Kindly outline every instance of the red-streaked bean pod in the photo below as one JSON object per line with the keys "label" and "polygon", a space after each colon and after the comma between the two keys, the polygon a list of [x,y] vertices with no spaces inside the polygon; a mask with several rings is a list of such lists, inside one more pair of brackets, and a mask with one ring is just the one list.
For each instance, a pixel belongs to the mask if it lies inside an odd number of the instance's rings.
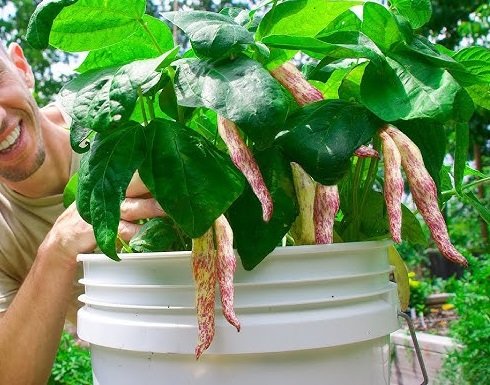
{"label": "red-streaked bean pod", "polygon": [[390,230],[394,242],[401,243],[401,236],[402,214],[401,204],[404,188],[404,183],[401,171],[401,158],[400,153],[395,143],[387,133],[381,130],[379,134],[381,139],[384,162],[384,196],[387,208]]}
{"label": "red-streaked bean pod", "polygon": [[299,164],[293,162],[291,163],[294,185],[299,208],[299,214],[292,226],[291,231],[295,241],[296,245],[300,245],[304,244],[308,245],[315,244],[315,228],[313,218],[316,182],[303,170]]}
{"label": "red-streaked bean pod", "polygon": [[244,175],[261,204],[263,215],[263,219],[266,223],[271,219],[273,211],[273,202],[269,191],[265,183],[261,172],[251,152],[239,134],[237,126],[231,121],[219,115],[218,120],[218,131],[221,137],[227,146],[232,160],[235,165]]}
{"label": "red-streaked bean pod", "polygon": [[315,239],[316,244],[328,244],[333,243],[333,234],[335,218],[340,206],[340,202],[337,185],[327,186],[317,183],[316,188],[314,206]]}
{"label": "red-streaked bean pod", "polygon": [[216,258],[215,254],[213,229],[211,228],[202,236],[192,240],[192,262],[193,274],[196,285],[196,304],[198,323],[198,344],[195,349],[196,360],[201,356],[201,355],[210,345],[214,337],[215,329],[215,300],[216,278]]}
{"label": "red-streaked bean pod", "polygon": [[432,237],[442,255],[454,262],[462,265],[467,266],[467,261],[457,250],[452,244],[450,240],[444,219],[439,209],[437,197],[437,191],[435,183],[425,167],[422,156],[418,148],[408,137],[395,127],[391,126],[387,126],[385,130],[391,137],[394,141],[400,152],[402,165],[405,171],[414,200],[420,213],[429,227]]}
{"label": "red-streaked bean pod", "polygon": [[302,106],[314,102],[319,101],[324,99],[322,93],[307,81],[293,63],[288,62],[271,71],[272,76],[288,90],[295,99],[298,104]]}
{"label": "red-streaked bean pod", "polygon": [[214,223],[214,228],[217,252],[217,274],[221,297],[221,301],[224,315],[228,322],[240,332],[240,324],[234,310],[234,288],[233,281],[236,268],[236,256],[233,249],[233,232],[225,216],[221,215]]}
{"label": "red-streaked bean pod", "polygon": [[373,148],[369,146],[364,146],[364,145],[355,150],[354,155],[361,158],[379,158],[379,154],[378,151]]}

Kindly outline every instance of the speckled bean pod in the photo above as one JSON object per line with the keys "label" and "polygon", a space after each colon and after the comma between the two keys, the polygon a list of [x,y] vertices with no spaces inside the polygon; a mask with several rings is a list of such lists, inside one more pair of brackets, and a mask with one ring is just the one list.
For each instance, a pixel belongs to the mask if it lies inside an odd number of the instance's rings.
{"label": "speckled bean pod", "polygon": [[315,244],[315,240],[314,207],[316,183],[298,164],[293,162],[291,163],[294,185],[299,208],[299,214],[291,229],[296,245],[309,244]]}
{"label": "speckled bean pod", "polygon": [[401,236],[402,214],[401,205],[404,188],[404,183],[401,171],[401,158],[400,153],[395,143],[387,133],[381,130],[379,134],[381,139],[384,162],[384,196],[387,208],[390,230],[394,242],[401,243]]}
{"label": "speckled bean pod", "polygon": [[193,239],[192,244],[192,262],[193,274],[196,285],[196,303],[198,323],[198,344],[195,349],[196,360],[201,356],[201,355],[210,345],[214,337],[215,329],[215,299],[216,277],[216,252],[214,246],[214,241],[213,230],[212,228],[199,238]]}
{"label": "speckled bean pod", "polygon": [[467,261],[456,249],[452,244],[450,240],[444,219],[439,209],[437,197],[437,191],[435,183],[425,167],[422,156],[418,148],[408,137],[395,127],[391,126],[387,126],[385,130],[394,141],[400,152],[402,165],[406,174],[413,197],[419,211],[429,228],[433,239],[442,255],[454,262],[462,265],[467,266]]}
{"label": "speckled bean pod", "polygon": [[236,257],[233,248],[233,232],[225,216],[222,215],[215,221],[214,226],[215,238],[217,250],[217,274],[221,297],[223,313],[228,322],[240,332],[240,324],[234,310],[234,288],[233,281],[236,268]]}
{"label": "speckled bean pod", "polygon": [[317,184],[316,189],[314,205],[315,240],[317,244],[328,244],[333,243],[333,231],[335,218],[340,206],[340,202],[337,185],[327,186]]}
{"label": "speckled bean pod", "polygon": [[362,145],[364,146],[359,147],[355,152],[355,156],[362,158],[379,158],[379,154],[378,151],[371,147]]}
{"label": "speckled bean pod", "polygon": [[271,219],[273,211],[273,202],[269,191],[265,183],[261,172],[250,150],[240,136],[236,126],[232,121],[220,116],[218,118],[218,131],[221,137],[227,146],[232,160],[235,165],[244,175],[261,204],[262,208],[263,219],[266,223]]}

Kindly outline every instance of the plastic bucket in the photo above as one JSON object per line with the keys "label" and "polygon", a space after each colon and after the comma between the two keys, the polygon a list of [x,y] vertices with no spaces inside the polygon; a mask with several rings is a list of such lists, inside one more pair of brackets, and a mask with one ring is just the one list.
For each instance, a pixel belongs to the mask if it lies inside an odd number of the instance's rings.
{"label": "plastic bucket", "polygon": [[301,384],[370,385],[389,384],[389,334],[398,329],[396,285],[390,282],[387,249],[391,242],[363,242],[328,245],[278,248],[250,273],[238,266],[235,278],[235,308],[243,329],[238,333],[221,315],[220,303],[216,303],[216,335],[211,346],[197,362],[193,352],[197,341],[194,288],[189,252],[142,254],[121,254],[122,261],[115,262],[102,255],[80,255],[78,260],[83,261],[85,293],[80,299],[86,305],[78,312],[78,333],[80,338],[90,343],[95,385],[182,385],[186,384],[213,385],[227,384],[240,385],[260,384],[295,385]]}

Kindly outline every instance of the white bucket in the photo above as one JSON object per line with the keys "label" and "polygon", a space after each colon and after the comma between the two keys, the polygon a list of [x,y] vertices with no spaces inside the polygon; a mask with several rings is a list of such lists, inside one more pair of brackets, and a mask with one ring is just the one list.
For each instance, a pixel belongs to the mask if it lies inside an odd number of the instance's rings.
{"label": "white bucket", "polygon": [[197,338],[194,287],[190,263],[190,252],[180,252],[148,254],[121,254],[122,261],[115,262],[102,255],[80,255],[78,260],[83,261],[85,293],[80,299],[86,304],[78,313],[78,335],[90,343],[95,385],[219,385],[223,384],[236,385],[265,384],[276,385],[374,385],[389,384],[389,334],[398,329],[396,285],[390,282],[387,249],[391,242],[364,242],[327,245],[278,248],[251,272],[243,270],[239,263],[235,277],[235,308],[243,329],[238,333],[221,315],[220,303],[216,304],[216,335],[211,346],[197,362],[193,356]]}

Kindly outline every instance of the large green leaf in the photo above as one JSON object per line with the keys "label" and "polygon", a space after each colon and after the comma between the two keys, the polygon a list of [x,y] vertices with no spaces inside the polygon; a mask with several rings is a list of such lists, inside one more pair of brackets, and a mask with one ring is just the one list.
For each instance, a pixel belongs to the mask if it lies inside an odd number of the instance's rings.
{"label": "large green leaf", "polygon": [[432,6],[430,0],[390,0],[390,4],[403,16],[408,19],[412,27],[412,28],[416,29],[421,27],[427,23],[430,19],[432,14]]}
{"label": "large green leaf", "polygon": [[276,35],[305,36],[313,37],[326,27],[341,14],[352,7],[363,3],[362,1],[350,0],[298,0],[296,1],[286,1],[272,8],[264,17],[259,25],[256,37],[260,39],[267,36]]}
{"label": "large green leaf", "polygon": [[377,46],[364,34],[356,31],[342,31],[319,37],[305,37],[299,36],[277,35],[264,38],[263,42],[269,46],[274,47],[292,50],[298,50],[316,52],[334,59],[353,58],[366,58],[377,63],[383,62],[384,56]]}
{"label": "large green leaf", "polygon": [[97,134],[93,142],[89,153],[84,156],[79,175],[77,203],[78,210],[83,219],[92,224],[97,242],[100,250],[113,259],[118,260],[116,249],[116,242],[120,217],[120,206],[125,197],[126,190],[134,173],[143,161],[145,156],[145,137],[142,126],[135,122],[128,122],[124,127],[107,135]]}
{"label": "large green leaf", "polygon": [[461,190],[465,173],[469,143],[469,139],[470,135],[468,123],[456,123],[456,146],[454,164],[454,184],[457,191],[461,193]]}
{"label": "large green leaf", "polygon": [[466,192],[461,195],[460,196],[462,200],[466,203],[471,205],[473,208],[477,210],[482,219],[483,219],[488,223],[486,224],[490,224],[490,210],[488,207],[488,205],[482,204],[474,194],[470,192]]}
{"label": "large green leaf", "polygon": [[158,57],[164,52],[171,50],[174,46],[172,33],[167,25],[163,22],[149,15],[142,16],[142,24],[138,24],[136,31],[119,42],[110,46],[96,50],[90,52],[77,70],[83,72],[93,69],[125,65],[133,61]]}
{"label": "large green leaf", "polygon": [[53,22],[54,20],[64,8],[77,2],[79,0],[44,0],[38,4],[29,21],[28,27],[27,28],[26,39],[34,48],[41,49],[47,48],[49,44],[49,39]]}
{"label": "large green leaf", "polygon": [[65,51],[72,52],[88,51],[101,48],[115,44],[132,34],[140,27],[141,19],[145,12],[146,0],[78,0],[74,5],[62,9],[53,22],[49,39],[50,44]]}
{"label": "large green leaf", "polygon": [[206,107],[212,109],[237,124],[256,144],[260,148],[268,147],[286,119],[290,103],[290,98],[275,79],[256,61],[244,57],[240,57],[234,60],[216,63],[199,59],[183,59],[175,62],[177,69],[175,79],[175,84],[178,101],[180,105],[192,107]]}
{"label": "large green leaf", "polygon": [[153,252],[183,250],[187,249],[187,244],[183,244],[181,237],[180,231],[174,221],[167,216],[150,219],[148,222],[144,223],[139,232],[130,240],[129,245],[133,251],[141,253],[142,252]]}
{"label": "large green leaf", "polygon": [[371,63],[366,67],[361,84],[361,95],[363,103],[380,118],[386,121],[391,121],[402,119],[428,118],[442,120],[449,118],[457,95],[461,88],[448,71],[436,68],[415,58],[408,55],[394,55],[386,58],[386,62],[381,66]]}
{"label": "large green leaf", "polygon": [[197,56],[216,58],[225,56],[234,50],[242,50],[245,45],[255,44],[253,34],[244,27],[238,23],[232,18],[223,14],[203,11],[181,11],[179,12],[167,12],[160,14],[165,18],[183,30],[185,34],[189,37],[192,47]]}
{"label": "large green leaf", "polygon": [[82,74],[67,84],[61,91],[61,100],[65,109],[73,118],[76,123],[83,127],[99,132],[105,131],[114,124],[119,124],[128,120],[134,109],[138,95],[138,88],[141,87],[143,91],[153,86],[159,79],[161,75],[156,70],[165,59],[167,55],[163,55],[157,58],[138,61],[119,67],[113,67],[90,71]]}
{"label": "large green leaf", "polygon": [[297,204],[290,164],[278,148],[275,147],[255,154],[255,158],[261,170],[266,184],[271,194],[274,205],[273,215],[269,222],[263,222],[262,217],[262,207],[248,184],[244,192],[230,208],[228,215],[233,231],[237,249],[245,269],[251,270],[267,256],[280,242],[291,226],[298,214]]}
{"label": "large green leaf", "polygon": [[455,75],[462,85],[466,86],[470,86],[474,84],[483,84],[487,85],[490,84],[490,49],[483,47],[468,47],[457,52],[453,57],[457,62],[461,63],[466,71],[459,76],[456,72]]}
{"label": "large green leaf", "polygon": [[225,212],[241,193],[244,187],[244,179],[225,154],[220,153],[203,137],[189,128],[172,121],[157,119],[151,122],[148,127],[148,142],[149,150],[145,161],[139,171],[141,178],[165,211],[183,230],[190,237],[195,238],[200,236],[209,229],[215,219]]}
{"label": "large green leaf", "polygon": [[364,4],[363,13],[363,21],[361,27],[361,31],[367,36],[384,52],[388,52],[394,46],[403,42],[404,41],[404,37],[400,30],[397,22],[392,13],[383,6],[373,2],[368,2]]}
{"label": "large green leaf", "polygon": [[341,100],[327,100],[310,104],[300,109],[286,121],[285,129],[278,137],[277,141],[284,149],[290,160],[299,163],[311,177],[321,184],[328,185],[336,184],[345,174],[350,164],[350,159],[357,148],[371,139],[383,123],[361,105]]}

